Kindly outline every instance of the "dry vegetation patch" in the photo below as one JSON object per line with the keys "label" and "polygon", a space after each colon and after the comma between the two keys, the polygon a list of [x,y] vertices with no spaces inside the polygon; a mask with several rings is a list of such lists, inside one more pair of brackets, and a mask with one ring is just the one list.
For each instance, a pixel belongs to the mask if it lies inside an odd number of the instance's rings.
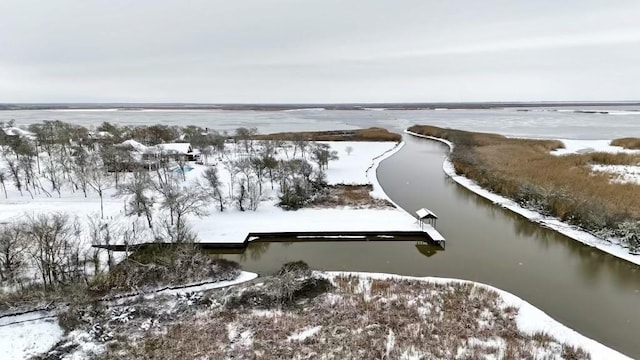
{"label": "dry vegetation patch", "polygon": [[[113,298],[153,292],[169,287],[200,282],[216,282],[236,279],[242,273],[239,264],[231,261],[211,257],[203,253],[197,246],[190,244],[167,246],[163,244],[154,244],[150,246],[141,247],[111,269],[93,278],[85,278],[75,282],[45,289],[41,284],[32,284],[4,293],[0,293],[0,314],[28,312],[37,309],[50,309],[63,308],[69,304],[75,307],[109,298]],[[70,314],[64,312],[61,317],[66,321],[73,322],[77,315],[73,309]]]}
{"label": "dry vegetation patch", "polygon": [[[226,290],[218,290],[199,297],[190,303],[183,298],[175,300],[164,298],[143,316],[134,311],[136,305],[119,305],[130,309],[118,311],[119,316],[130,314],[127,322],[109,320],[102,330],[120,335],[101,342],[106,350],[100,359],[174,359],[197,358],[226,359],[362,359],[407,358],[450,359],[505,358],[590,359],[585,351],[561,343],[546,333],[525,334],[518,330],[516,323],[517,309],[505,305],[497,293],[471,284],[453,283],[441,284],[409,280],[374,280],[357,277],[335,277],[329,285],[326,280],[298,270],[263,279],[259,282]],[[314,284],[291,301],[253,304],[239,299],[246,299],[249,292],[254,297],[277,298],[286,293],[282,288],[302,290],[310,282]]]}
{"label": "dry vegetation patch", "polygon": [[324,208],[349,207],[361,209],[368,208],[380,209],[385,208],[395,208],[390,202],[384,199],[373,198],[370,193],[373,189],[373,185],[353,185],[340,184],[336,185],[330,185],[308,205],[311,207]]}
{"label": "dry vegetation patch", "polygon": [[611,141],[611,145],[615,146],[619,146],[628,149],[640,149],[640,138],[637,138],[629,137],[627,138],[621,138],[615,139]]}
{"label": "dry vegetation patch", "polygon": [[214,281],[222,281],[235,279],[240,273],[240,266],[236,263],[222,259],[216,259],[206,255],[193,244],[176,244],[169,246],[158,244],[140,248],[108,272],[97,277],[90,286],[90,290],[93,295],[97,295],[145,291],[165,286],[176,285],[205,280]]}
{"label": "dry vegetation patch", "polygon": [[[457,174],[463,175],[475,181],[481,186],[504,196],[515,200],[525,207],[556,217],[603,237],[614,236],[623,237],[627,234],[618,234],[621,225],[630,222],[636,223],[640,218],[640,187],[636,184],[611,181],[615,175],[592,171],[591,166],[595,164],[614,165],[635,165],[640,163],[640,154],[620,154],[594,153],[553,156],[550,151],[564,146],[560,141],[507,138],[501,135],[470,132],[426,126],[413,126],[409,130],[419,134],[447,139],[455,144],[451,157]],[[633,250],[640,247],[640,233],[629,238],[628,246]]]}
{"label": "dry vegetation patch", "polygon": [[262,135],[256,135],[252,138],[259,140],[279,140],[294,141],[298,140],[311,141],[392,141],[397,142],[401,141],[401,135],[396,133],[390,132],[383,128],[372,127],[372,128],[352,130],[312,131],[314,132],[286,132]]}

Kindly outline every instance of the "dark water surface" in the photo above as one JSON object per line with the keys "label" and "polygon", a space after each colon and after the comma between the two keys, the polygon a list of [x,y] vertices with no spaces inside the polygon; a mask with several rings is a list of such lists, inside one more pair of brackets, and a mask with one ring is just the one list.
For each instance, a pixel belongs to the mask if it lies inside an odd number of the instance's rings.
{"label": "dark water surface", "polygon": [[272,274],[285,262],[303,260],[316,269],[384,272],[408,275],[450,277],[477,281],[495,286],[515,294],[541,309],[557,320],[583,334],[633,357],[640,357],[640,267],[609,255],[530,222],[481,198],[446,178],[442,170],[442,162],[448,148],[438,143],[405,136],[406,146],[396,154],[382,162],[378,170],[379,181],[389,196],[404,209],[411,212],[426,206],[440,216],[436,227],[447,239],[446,250],[418,249],[413,242],[288,242],[251,244],[244,254],[224,256],[241,263],[246,270]]}

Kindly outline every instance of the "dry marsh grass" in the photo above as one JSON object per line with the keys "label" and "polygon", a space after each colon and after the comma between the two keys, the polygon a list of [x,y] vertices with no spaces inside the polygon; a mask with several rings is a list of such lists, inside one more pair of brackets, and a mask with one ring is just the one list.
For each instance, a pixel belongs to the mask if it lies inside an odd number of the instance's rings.
{"label": "dry marsh grass", "polygon": [[163,243],[138,249],[108,272],[96,277],[90,285],[89,292],[94,296],[113,295],[119,293],[137,292],[143,290],[147,291],[166,286],[175,285],[204,280],[219,281],[235,279],[240,273],[240,268],[239,264],[223,259],[215,259],[206,255],[196,246],[192,244],[185,244],[174,246],[163,246]]}
{"label": "dry marsh grass", "polygon": [[373,198],[370,193],[373,189],[372,185],[359,185],[340,184],[328,186],[319,196],[309,203],[309,207],[324,208],[349,207],[361,209],[368,208],[373,208],[377,209],[384,208],[391,208],[395,207],[389,201],[382,199]]}
{"label": "dry marsh grass", "polygon": [[[111,341],[101,359],[174,359],[197,358],[220,359],[374,359],[393,358],[458,359],[502,358],[589,359],[590,355],[583,350],[562,343],[545,333],[525,334],[518,329],[516,323],[517,309],[505,305],[497,293],[471,284],[454,283],[440,284],[409,280],[374,280],[350,276],[333,278],[333,290],[309,298],[303,307],[288,308],[274,307],[270,309],[223,305],[229,301],[212,297],[187,311],[179,310],[179,316],[152,331],[144,332],[138,336]],[[264,283],[227,291],[227,299],[238,298],[248,291],[264,292],[270,280],[264,278]],[[135,328],[137,319],[125,325]]]}
{"label": "dry marsh grass", "polygon": [[615,146],[619,146],[628,149],[640,149],[640,138],[637,138],[629,137],[627,138],[621,138],[615,139],[611,141],[611,145]]}
{"label": "dry marsh grass", "polygon": [[622,222],[640,220],[640,186],[633,184],[612,183],[610,174],[592,172],[589,164],[622,165],[640,164],[640,155],[595,153],[555,156],[549,153],[554,149],[563,147],[562,142],[549,140],[514,139],[494,134],[475,133],[429,126],[415,126],[408,129],[419,134],[443,138],[451,141],[456,145],[451,156],[456,172],[474,180],[480,185],[504,196],[511,198],[528,207],[559,218],[592,231],[597,231],[607,228],[616,228]]}
{"label": "dry marsh grass", "polygon": [[402,138],[400,134],[394,133],[382,128],[372,127],[367,129],[347,130],[319,131],[311,132],[286,132],[253,136],[257,140],[283,140],[292,141],[296,140],[315,141],[372,141],[376,142],[381,141],[388,141],[399,142]]}

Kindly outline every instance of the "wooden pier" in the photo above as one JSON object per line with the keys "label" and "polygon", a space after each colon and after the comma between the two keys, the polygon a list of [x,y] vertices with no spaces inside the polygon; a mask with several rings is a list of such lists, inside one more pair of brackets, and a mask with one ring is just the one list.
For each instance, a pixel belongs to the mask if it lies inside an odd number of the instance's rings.
{"label": "wooden pier", "polygon": [[[425,225],[421,230],[411,231],[321,231],[299,232],[252,232],[248,234],[242,242],[198,242],[194,244],[202,249],[213,250],[225,250],[241,252],[252,242],[280,242],[305,241],[415,241],[427,244],[438,246],[444,249],[444,238],[430,225]],[[114,251],[131,251],[150,246],[175,246],[175,243],[145,243],[126,246],[127,245],[93,245],[94,247],[106,249]]]}
{"label": "wooden pier", "polygon": [[419,224],[422,231],[424,231],[431,240],[444,248],[445,246],[445,239],[435,228],[438,217],[435,213],[430,210],[426,208],[422,208],[416,211],[416,216]]}

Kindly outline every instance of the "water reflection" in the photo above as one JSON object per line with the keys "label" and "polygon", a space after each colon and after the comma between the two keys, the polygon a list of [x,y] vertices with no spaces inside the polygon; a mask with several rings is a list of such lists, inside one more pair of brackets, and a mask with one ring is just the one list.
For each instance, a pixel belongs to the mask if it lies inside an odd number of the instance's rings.
{"label": "water reflection", "polygon": [[411,264],[411,268],[396,266],[396,272],[409,274],[417,273],[474,280],[490,284],[516,294],[565,324],[586,335],[634,357],[640,357],[640,345],[636,334],[640,333],[640,267],[573,240],[500,207],[460,186],[448,178],[443,178],[442,163],[446,147],[429,140],[405,137],[406,144],[396,155],[382,162],[378,170],[378,178],[387,193],[395,202],[408,211],[426,206],[439,215],[438,229],[447,239],[447,251],[422,264]]}
{"label": "water reflection", "polygon": [[[240,263],[245,270],[261,273],[270,273],[264,269],[278,269],[284,262],[301,260],[311,264],[316,264],[318,269],[331,270],[342,269],[357,270],[362,267],[376,266],[375,258],[388,263],[401,263],[418,265],[423,262],[425,257],[430,258],[437,254],[445,252],[442,247],[420,241],[410,240],[378,240],[372,241],[364,239],[358,241],[341,239],[337,240],[325,239],[275,239],[271,240],[261,240],[250,242],[245,249],[213,249],[208,251],[213,257],[224,258]],[[350,261],[344,261],[345,254]]]}
{"label": "water reflection", "polygon": [[418,251],[418,252],[427,257],[430,257],[436,254],[437,254],[437,252],[443,250],[438,247],[435,246],[422,243],[417,243],[415,246]]}
{"label": "water reflection", "polygon": [[241,263],[247,260],[247,254],[251,260],[257,261],[268,251],[270,243],[268,242],[259,242],[255,241],[257,242],[252,242],[240,256]]}

